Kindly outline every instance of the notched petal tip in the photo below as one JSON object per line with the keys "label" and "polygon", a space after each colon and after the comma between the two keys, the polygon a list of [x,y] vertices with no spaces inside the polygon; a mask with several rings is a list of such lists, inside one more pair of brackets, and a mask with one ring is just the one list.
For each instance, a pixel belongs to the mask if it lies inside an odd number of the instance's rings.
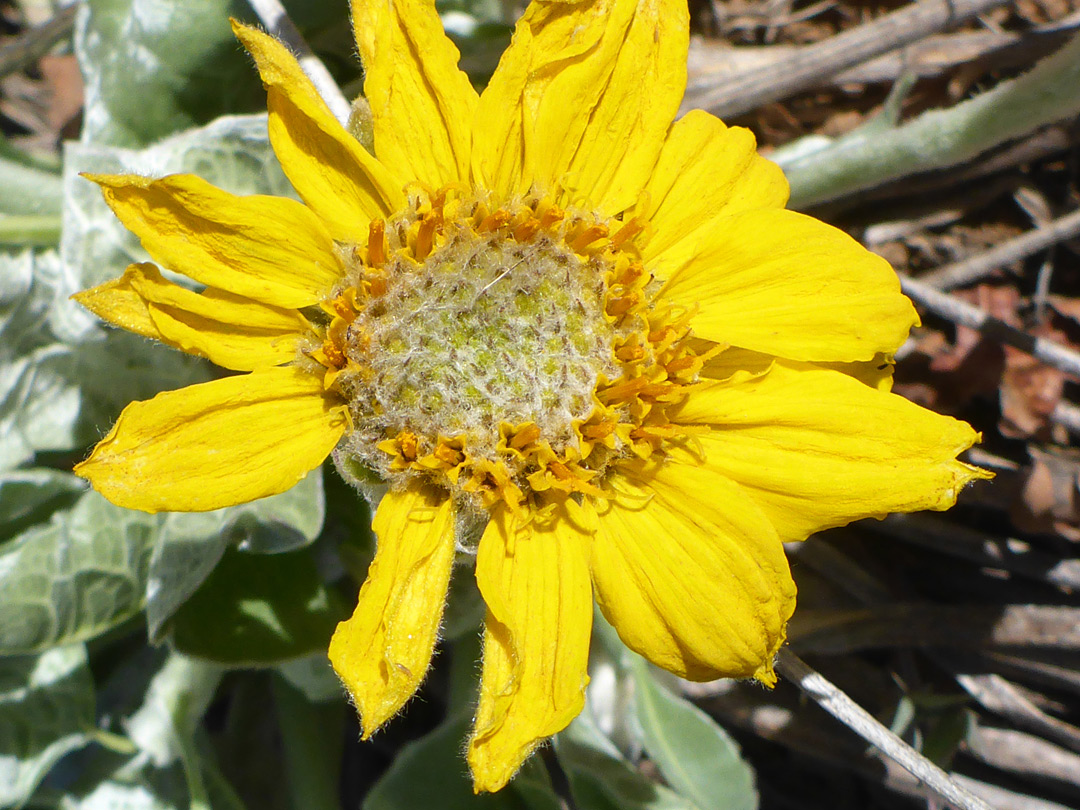
{"label": "notched petal tip", "polygon": [[526,758],[549,737],[565,728],[583,708],[592,613],[592,597],[586,557],[587,536],[560,513],[559,520],[522,523],[504,511],[497,511],[484,533],[477,554],[477,583],[489,609],[485,623],[483,668],[474,731],[467,753],[476,792],[497,792],[512,778]]}
{"label": "notched petal tip", "polygon": [[131,264],[120,277],[72,294],[70,298],[95,315],[110,324],[145,337],[174,345],[162,335],[152,320],[147,303],[134,287],[133,281],[137,276],[145,274],[161,278],[157,267],[150,263]]}
{"label": "notched petal tip", "polygon": [[254,60],[268,94],[268,130],[271,143],[284,172],[301,198],[339,241],[356,242],[365,237],[370,220],[385,217],[403,205],[402,182],[345,130],[287,47],[272,36],[234,21],[233,31]]}
{"label": "notched petal tip", "polygon": [[152,513],[162,511],[209,511],[281,493],[295,485],[327,457],[346,429],[341,404],[326,397],[320,378],[294,367],[274,367],[158,394],[154,399],[128,404],[109,433],[76,471],[110,502],[123,507]]}
{"label": "notched petal tip", "polygon": [[379,505],[372,526],[378,540],[378,549],[361,590],[353,617],[339,624],[330,643],[329,657],[334,668],[349,693],[360,716],[363,739],[367,739],[396,714],[416,691],[428,670],[436,641],[454,557],[454,510],[451,500],[425,487],[416,487],[386,493]]}
{"label": "notched petal tip", "polygon": [[774,688],[777,682],[777,678],[771,658],[768,663],[764,665],[754,674],[753,678],[763,686],[770,689]]}

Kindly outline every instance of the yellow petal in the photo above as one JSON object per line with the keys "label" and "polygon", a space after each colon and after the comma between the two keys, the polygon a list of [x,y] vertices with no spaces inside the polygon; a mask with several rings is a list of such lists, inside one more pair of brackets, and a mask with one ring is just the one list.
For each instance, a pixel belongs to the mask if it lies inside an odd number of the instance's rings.
{"label": "yellow petal", "polygon": [[325,459],[345,430],[344,407],[324,394],[322,378],[293,367],[278,367],[195,385],[126,406],[110,433],[96,446],[89,459],[76,466],[75,472],[88,480],[106,498],[119,506],[146,511],[206,511],[254,500],[288,490]]}
{"label": "yellow petal", "polygon": [[643,249],[643,258],[648,262],[683,239],[701,239],[700,229],[710,228],[714,218],[761,208],[783,208],[788,199],[788,183],[779,166],[757,155],[754,133],[742,127],[728,128],[715,116],[700,110],[692,110],[673,124],[657,163],[645,188],[648,203],[645,213],[651,227],[649,239]]}
{"label": "yellow petal", "polygon": [[137,293],[131,283],[132,274],[151,273],[161,276],[156,267],[149,263],[130,265],[121,277],[72,295],[71,298],[107,322],[139,335],[164,342],[168,342],[157,328],[150,316],[148,305],[143,297]]}
{"label": "yellow petal", "polygon": [[[885,393],[892,391],[895,361],[892,355],[878,353],[872,360],[853,363],[826,363],[812,364],[818,367],[838,371],[854,378],[862,383]],[[798,368],[799,364],[784,362],[786,366]]]}
{"label": "yellow petal", "polygon": [[[886,392],[892,389],[892,376],[895,364],[891,355],[876,354],[872,360],[849,363],[812,363],[777,359],[772,356],[735,347],[726,347],[719,353],[705,361],[701,373],[703,379],[712,381],[737,382],[736,377],[747,378],[764,374],[776,363],[795,369],[831,369],[848,375],[873,388]],[[700,356],[716,345],[699,339],[695,341],[694,349]]]}
{"label": "yellow petal", "polygon": [[754,677],[770,685],[775,681],[771,661],[784,639],[785,625],[795,606],[795,589],[780,540],[762,510],[733,482],[696,464],[670,461],[650,472],[626,470],[618,498],[597,506],[599,522],[592,549],[591,563],[598,604],[628,646],[663,668],[689,679],[706,680],[721,677]]}
{"label": "yellow petal", "polygon": [[504,786],[536,746],[565,727],[583,708],[592,613],[592,598],[586,559],[589,530],[571,521],[565,506],[559,506],[552,517],[524,526],[504,510],[496,510],[481,540],[476,561],[476,578],[488,608],[485,624],[483,670],[474,732],[467,754],[476,792],[497,790]]}
{"label": "yellow petal", "polygon": [[101,186],[106,201],[126,227],[135,233],[151,256],[162,265],[202,283],[275,306],[295,308],[310,305],[321,299],[342,276],[329,233],[312,213],[296,201],[264,195],[236,196],[217,188],[194,175],[174,175],[157,180],[131,175],[86,175]]}
{"label": "yellow petal", "polygon": [[474,139],[476,171],[503,195],[525,191],[534,182],[544,190],[561,184],[566,190],[564,202],[582,202],[610,216],[634,205],[652,169],[685,88],[688,24],[687,6],[680,0],[589,0],[572,4],[550,0],[533,1],[517,24],[513,39],[478,104]]}
{"label": "yellow petal", "polygon": [[[730,380],[734,377],[751,377],[766,373],[777,360],[773,356],[751,351],[737,347],[727,346],[723,350],[706,360],[700,375],[706,380]],[[696,352],[701,356],[716,345],[708,341],[697,340]]]}
{"label": "yellow petal", "polygon": [[389,491],[380,501],[372,524],[379,546],[360,592],[356,610],[350,619],[339,624],[330,645],[328,657],[349,692],[360,715],[365,740],[397,712],[414,693],[427,672],[437,638],[454,556],[454,512],[450,498],[429,489],[417,486],[401,491]]}
{"label": "yellow petal", "polygon": [[458,69],[459,51],[445,35],[433,2],[425,0],[352,0],[353,27],[365,71],[364,91],[372,109],[375,154],[394,174],[418,180],[434,189],[455,182],[469,183],[472,118],[478,97],[465,73]]}
{"label": "yellow petal", "polygon": [[664,299],[685,307],[701,307],[692,322],[694,333],[703,338],[795,360],[830,362],[870,361],[878,353],[894,353],[918,319],[911,302],[901,294],[897,277],[886,261],[866,250],[844,232],[806,216],[785,210],[758,210],[713,220],[709,228],[701,230],[701,240],[684,240],[657,258],[657,273],[668,280],[660,294]]}
{"label": "yellow petal", "polygon": [[200,294],[165,280],[153,265],[134,265],[125,274],[133,290],[148,304],[151,319],[165,341],[186,352],[207,357],[218,365],[232,370],[247,371],[282,364],[296,359],[299,344],[309,326],[299,311],[274,307],[210,288]]}
{"label": "yellow petal", "polygon": [[793,370],[776,363],[768,374],[747,380],[707,384],[695,390],[674,418],[681,422],[713,424],[714,430],[693,436],[703,450],[705,466],[739,483],[764,510],[784,541],[801,540],[813,532],[869,517],[926,509],[943,510],[952,506],[965,483],[989,474],[954,459],[980,438],[968,424],[928,411],[896,395],[876,390],[843,373],[829,370]]}
{"label": "yellow petal", "polygon": [[73,298],[106,321],[138,334],[155,339],[188,353],[206,357],[224,368],[247,371],[288,362],[296,358],[299,343],[309,324],[297,311],[273,307],[211,288],[197,293],[166,280],[154,264],[142,263],[129,266],[122,277],[77,294]]}
{"label": "yellow petal", "polygon": [[403,183],[372,156],[337,121],[291,53],[276,39],[234,21],[232,29],[255,60],[268,94],[269,134],[272,145],[285,173],[302,199],[326,224],[335,239],[354,244],[366,241],[369,220],[387,217],[404,203]]}

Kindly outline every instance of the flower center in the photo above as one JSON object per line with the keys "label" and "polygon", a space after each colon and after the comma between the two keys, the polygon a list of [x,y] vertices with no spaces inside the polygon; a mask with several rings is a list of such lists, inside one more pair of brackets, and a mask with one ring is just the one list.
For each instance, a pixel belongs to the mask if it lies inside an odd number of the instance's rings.
{"label": "flower center", "polygon": [[495,207],[483,193],[471,195],[448,189],[430,198],[420,194],[394,219],[372,222],[367,244],[342,246],[348,276],[323,307],[333,318],[321,336],[321,347],[306,353],[325,368],[327,386],[338,390],[349,405],[352,427],[336,454],[340,466],[364,469],[394,486],[421,476],[481,509],[501,500],[516,509],[532,492],[553,489],[598,495],[609,465],[628,454],[647,456],[674,432],[663,411],[684,397],[683,388],[695,380],[704,360],[689,347],[688,316],[650,308],[647,293],[651,280],[636,257],[633,241],[643,228],[639,221],[606,220],[588,212],[563,211],[543,197],[526,197]]}
{"label": "flower center", "polygon": [[497,233],[479,234],[458,221],[446,227],[445,242],[420,262],[394,247],[386,268],[385,290],[357,315],[344,349],[347,358],[366,370],[352,392],[354,425],[368,437],[381,439],[408,430],[419,436],[460,436],[474,454],[495,457],[498,424],[534,423],[549,441],[565,444],[572,439],[571,423],[589,417],[598,376],[616,372],[611,347],[616,332],[603,316],[604,262],[597,257],[584,260],[546,232],[522,243]]}

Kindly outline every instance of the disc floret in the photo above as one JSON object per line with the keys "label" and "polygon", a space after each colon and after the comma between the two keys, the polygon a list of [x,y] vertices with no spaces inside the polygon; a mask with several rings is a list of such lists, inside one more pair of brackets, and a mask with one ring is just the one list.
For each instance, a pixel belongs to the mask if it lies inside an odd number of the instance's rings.
{"label": "disc floret", "polygon": [[602,496],[604,478],[613,461],[633,455],[649,457],[664,441],[687,433],[666,419],[665,409],[683,399],[705,361],[689,347],[689,315],[650,307],[654,284],[641,262],[634,241],[645,225],[637,218],[607,220],[589,212],[560,209],[548,197],[533,195],[495,206],[486,194],[445,189],[434,195],[417,193],[398,217],[371,222],[367,244],[341,247],[347,276],[323,307],[332,317],[311,357],[324,366],[327,386],[337,388],[348,404],[352,427],[337,454],[395,486],[421,476],[450,491],[460,500],[483,509],[501,501],[516,509],[533,493],[551,490]]}

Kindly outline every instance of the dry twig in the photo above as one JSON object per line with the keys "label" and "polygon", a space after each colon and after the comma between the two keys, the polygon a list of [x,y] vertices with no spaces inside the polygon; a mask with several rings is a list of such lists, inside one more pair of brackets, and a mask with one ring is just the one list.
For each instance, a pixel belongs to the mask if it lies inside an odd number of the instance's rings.
{"label": "dry twig", "polygon": [[925,283],[906,277],[901,277],[901,283],[904,293],[933,313],[945,319],[979,331],[985,336],[1030,354],[1048,365],[1074,376],[1080,376],[1080,354],[1051,341],[1032,335],[990,315],[984,310],[940,291]]}
{"label": "dry twig", "polygon": [[1061,242],[1080,236],[1080,209],[1069,214],[1000,244],[992,249],[958,262],[941,267],[920,276],[920,282],[942,290],[965,285],[979,280],[997,270]]}
{"label": "dry twig", "polygon": [[[1023,33],[1007,31],[970,31],[930,36],[907,47],[884,54],[822,79],[832,86],[858,85],[893,82],[908,72],[922,79],[937,76],[956,67],[969,65],[978,60],[992,61],[994,68],[1025,66],[1060,46],[1080,24],[1080,12],[1055,22]],[[694,37],[690,46],[687,94],[692,100],[729,76],[761,70],[785,71],[792,60],[799,61],[804,50],[812,45],[735,46],[709,39]]]}
{"label": "dry twig", "polygon": [[777,655],[776,666],[778,671],[823,708],[887,756],[897,762],[939,795],[962,810],[991,810],[989,805],[953,780],[942,770],[909,746],[844,693],[789,650],[783,648]]}
{"label": "dry twig", "polygon": [[727,75],[714,86],[684,99],[683,110],[701,106],[722,117],[731,117],[812,87],[824,79],[878,56],[917,41],[1003,4],[1006,0],[922,0],[876,20],[801,49],[778,71],[774,65]]}
{"label": "dry twig", "polygon": [[58,43],[72,35],[78,4],[73,4],[58,11],[48,22],[22,33],[11,42],[0,49],[0,78],[29,66],[45,55]]}

